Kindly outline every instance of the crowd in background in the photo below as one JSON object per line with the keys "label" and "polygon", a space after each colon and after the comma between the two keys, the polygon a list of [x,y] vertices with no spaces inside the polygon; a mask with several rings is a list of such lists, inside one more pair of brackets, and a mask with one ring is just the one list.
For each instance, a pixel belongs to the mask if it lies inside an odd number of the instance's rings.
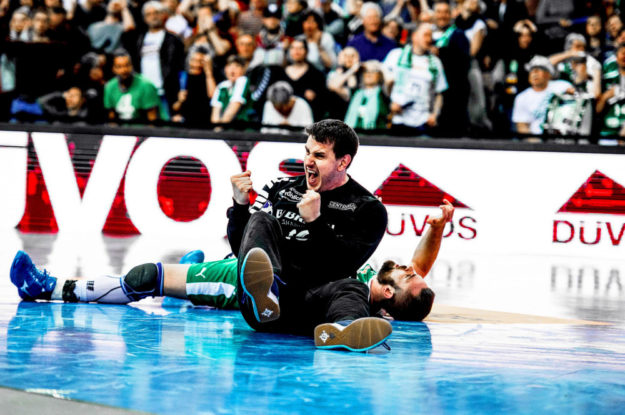
{"label": "crowd in background", "polygon": [[409,135],[470,136],[553,133],[566,135],[625,136],[625,30],[621,16],[625,8],[625,0],[451,0],[381,0],[374,2],[355,0],[189,0],[0,0],[0,121],[101,124],[177,125],[192,128],[242,128],[262,124],[263,131],[279,132],[325,118],[338,118],[361,130],[388,130]]}

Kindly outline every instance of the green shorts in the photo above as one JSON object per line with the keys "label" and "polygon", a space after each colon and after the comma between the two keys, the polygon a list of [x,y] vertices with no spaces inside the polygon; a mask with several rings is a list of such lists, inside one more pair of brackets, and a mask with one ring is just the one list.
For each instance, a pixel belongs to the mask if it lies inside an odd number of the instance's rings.
{"label": "green shorts", "polygon": [[195,305],[210,306],[222,309],[239,309],[239,305],[236,294],[237,262],[237,258],[229,258],[224,260],[200,263],[191,265],[187,273],[186,290],[188,299]]}

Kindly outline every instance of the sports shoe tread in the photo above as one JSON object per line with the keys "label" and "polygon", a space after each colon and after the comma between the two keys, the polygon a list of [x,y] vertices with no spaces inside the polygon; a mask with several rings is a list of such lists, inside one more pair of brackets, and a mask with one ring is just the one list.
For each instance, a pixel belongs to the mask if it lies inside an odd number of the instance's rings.
{"label": "sports shoe tread", "polygon": [[258,322],[263,323],[273,321],[279,318],[280,314],[280,308],[277,301],[271,292],[271,288],[274,282],[273,270],[270,258],[262,248],[253,248],[247,254],[241,269],[241,281],[244,292],[250,297],[255,317]]}
{"label": "sports shoe tread", "polygon": [[385,342],[392,332],[392,327],[390,323],[383,319],[375,317],[365,317],[353,321],[348,325],[344,327],[336,323],[324,323],[317,326],[314,331],[315,346],[324,349],[332,349],[343,348],[352,351],[366,351],[374,348]]}

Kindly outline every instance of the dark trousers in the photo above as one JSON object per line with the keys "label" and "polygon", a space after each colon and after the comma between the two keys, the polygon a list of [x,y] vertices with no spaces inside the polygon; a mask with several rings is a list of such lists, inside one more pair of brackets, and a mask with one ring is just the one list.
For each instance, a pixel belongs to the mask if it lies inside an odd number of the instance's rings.
{"label": "dark trousers", "polygon": [[[370,315],[369,290],[365,284],[353,278],[347,278],[316,286],[314,282],[314,273],[307,275],[293,275],[288,263],[289,258],[283,257],[283,237],[280,225],[276,218],[262,211],[252,214],[243,234],[238,259],[237,293],[242,315],[250,326],[258,331],[285,332],[311,336],[315,326],[325,322],[352,320]],[[241,286],[240,275],[241,266],[247,253],[254,247],[259,247],[265,250],[272,262],[274,273],[285,283],[279,283],[279,299],[281,314],[278,320],[262,324],[256,321],[250,302],[246,298]],[[311,258],[311,264],[319,261],[323,262],[323,258]]]}

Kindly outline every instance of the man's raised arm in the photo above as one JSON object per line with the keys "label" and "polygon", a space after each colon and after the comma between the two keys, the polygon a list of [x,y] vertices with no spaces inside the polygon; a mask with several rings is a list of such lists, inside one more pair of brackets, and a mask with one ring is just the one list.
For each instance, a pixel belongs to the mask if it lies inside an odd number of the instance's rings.
{"label": "man's raised arm", "polygon": [[425,234],[421,239],[411,259],[411,263],[416,272],[423,278],[428,274],[436,259],[439,251],[443,236],[445,225],[452,220],[454,212],[454,206],[448,201],[443,199],[443,204],[439,206],[442,212],[440,216],[428,218],[427,223],[430,225]]}

